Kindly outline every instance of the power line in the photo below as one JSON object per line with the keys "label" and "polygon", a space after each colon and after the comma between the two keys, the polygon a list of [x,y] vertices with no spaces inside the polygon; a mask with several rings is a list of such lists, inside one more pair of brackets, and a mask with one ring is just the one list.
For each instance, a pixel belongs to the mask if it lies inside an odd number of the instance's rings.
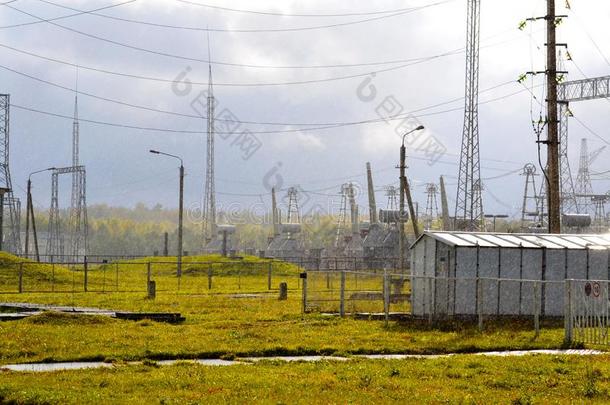
{"label": "power line", "polygon": [[[127,1],[86,11],[81,11],[77,13],[52,18],[48,19],[41,19],[37,21],[33,21],[29,22],[10,25],[4,26],[0,26],[0,29],[7,29],[25,26],[43,23],[46,22],[59,20],[81,15],[84,14],[100,11],[121,6],[135,2],[136,0],[129,0]],[[6,5],[14,1],[9,2],[0,4],[0,5]]]}
{"label": "power line", "polygon": [[[222,82],[215,85],[226,87],[273,87],[295,85],[304,85],[331,82],[365,77],[370,75],[374,75],[399,70],[446,56],[455,55],[461,53],[461,51],[452,51],[446,53],[419,59],[412,62],[374,71],[367,71],[363,73],[339,76],[334,76],[318,79],[313,79],[296,81],[278,82],[242,83],[226,82]],[[64,64],[72,65],[81,69],[89,70],[116,75],[125,76],[132,78],[158,81],[175,84],[176,80],[152,78],[143,76],[123,74],[82,66],[70,63]],[[0,46],[9,49],[32,56],[40,57],[40,56],[24,51],[19,51],[14,48],[0,44]],[[258,67],[255,65],[249,65],[230,64],[234,66],[251,67]],[[208,83],[198,82],[191,82],[192,85],[197,85],[204,86]],[[61,63],[60,61],[45,57],[41,58],[51,61]]]}
{"label": "power line", "polygon": [[[582,29],[585,33],[596,49],[608,66],[610,66],[610,61],[606,56],[600,47],[587,29],[585,25],[583,24],[578,16],[574,11],[572,8],[570,8],[571,14],[575,17]],[[586,77],[584,74],[582,75]]]}
{"label": "power line", "polygon": [[573,118],[583,127],[590,133],[599,139],[603,142],[608,145],[610,145],[610,142],[593,130],[588,126],[580,119],[576,116],[572,114],[572,118]]}
{"label": "power line", "polygon": [[[248,65],[235,63],[231,63],[232,66],[277,69],[311,69],[334,68],[375,66],[384,65],[393,65],[401,63],[410,63],[402,67],[410,66],[419,62],[425,62],[444,57],[460,54],[464,52],[464,47],[425,57],[397,59],[397,60],[342,64],[326,65],[293,65],[289,66],[269,65]],[[130,78],[167,83],[175,83],[176,79],[161,78],[148,76],[140,74],[132,74],[105,69],[87,66],[47,56],[17,48],[4,44],[0,43],[0,47],[7,49],[36,58],[81,69],[87,70],[110,75],[121,76]],[[266,86],[300,84],[305,84],[302,82],[290,82],[276,83],[247,83],[243,84],[237,83],[215,83],[215,85],[240,87],[255,86]],[[480,48],[489,48],[509,42],[515,39],[510,39],[486,45]],[[207,82],[190,81],[190,84],[197,86],[208,86]],[[502,32],[488,37],[487,40],[504,34],[507,32]],[[331,78],[334,80],[339,80],[347,78],[343,77]],[[314,83],[318,81],[310,79],[309,83]],[[379,72],[369,72],[362,76]],[[321,79],[324,81],[330,81],[330,79]]]}
{"label": "power line", "polygon": [[258,29],[232,29],[210,28],[194,27],[164,24],[118,17],[99,13],[92,11],[86,11],[62,5],[46,0],[38,0],[38,1],[58,7],[91,15],[118,21],[161,28],[183,30],[210,32],[231,33],[265,33],[286,32],[307,31],[340,27],[364,23],[390,18],[407,14],[424,9],[444,4],[455,0],[445,0],[423,6],[408,8],[389,14],[385,12],[385,15],[359,20],[347,22],[324,25],[290,28]]}
{"label": "power line", "polygon": [[336,17],[359,16],[365,15],[388,14],[404,11],[410,8],[404,8],[389,10],[366,12],[358,12],[344,13],[330,14],[328,13],[324,14],[320,13],[306,14],[286,13],[282,13],[263,11],[230,8],[206,4],[185,0],[175,0],[178,2],[200,7],[232,12],[262,15],[288,17]]}
{"label": "power line", "polygon": [[[152,112],[161,113],[176,116],[199,119],[208,117],[200,115],[175,112],[137,104],[101,96],[65,86],[21,72],[0,64],[0,68],[35,81],[36,81],[74,93],[90,97],[95,99],[120,105]],[[300,126],[336,126],[350,124],[360,124],[385,121],[381,118],[370,120],[351,122],[315,123],[288,123],[247,121],[217,117],[218,121],[259,125]],[[453,103],[461,100],[464,98],[457,98],[410,112],[418,112]],[[482,90],[481,93],[487,92],[514,82],[510,81]],[[404,113],[391,118],[402,118]]]}
{"label": "power line", "polygon": [[[155,132],[191,134],[201,134],[206,132],[200,131],[182,130],[178,129],[150,127],[110,122],[81,118],[78,121],[99,125]],[[307,132],[331,129],[335,129],[339,127],[343,127],[384,121],[377,119],[368,121],[345,123],[341,124],[300,129],[273,130],[257,131],[249,131],[250,134],[279,134],[284,133]],[[65,115],[14,104],[11,104],[11,106],[18,109],[41,114],[66,119],[73,120],[73,117]],[[455,108],[417,115],[416,117],[423,117],[443,114],[455,111],[461,111],[462,107]],[[524,90],[520,90],[515,92],[479,103],[481,105],[505,99],[520,93],[524,92]],[[217,134],[233,135],[236,132],[226,132],[216,131]],[[390,118],[385,121],[397,120],[401,118]],[[410,113],[405,113],[400,116],[410,115]]]}
{"label": "power line", "polygon": [[[57,27],[83,36],[112,44],[118,46],[142,52],[175,59],[202,63],[244,68],[277,69],[294,69],[329,68],[367,66],[402,63],[402,61],[386,61],[377,63],[363,64],[351,64],[350,66],[338,64],[332,65],[302,66],[259,65],[216,61],[209,60],[181,55],[140,47],[91,34],[49,21],[35,15],[8,5],[5,6],[7,7],[46,22]],[[409,65],[401,65],[403,66],[394,67],[387,70],[383,70],[376,72],[369,72],[359,75],[345,76],[337,78],[282,83],[268,84],[270,85],[304,84],[366,76],[371,73],[380,73],[390,70],[399,69]],[[410,62],[424,61],[439,57],[463,52],[463,47],[455,50],[447,52],[443,54],[425,58],[421,58]],[[243,86],[259,86],[262,84],[224,84],[222,85]],[[15,50],[16,49],[5,46],[4,47]],[[52,58],[46,58],[48,61]],[[404,61],[410,61],[408,58]]]}

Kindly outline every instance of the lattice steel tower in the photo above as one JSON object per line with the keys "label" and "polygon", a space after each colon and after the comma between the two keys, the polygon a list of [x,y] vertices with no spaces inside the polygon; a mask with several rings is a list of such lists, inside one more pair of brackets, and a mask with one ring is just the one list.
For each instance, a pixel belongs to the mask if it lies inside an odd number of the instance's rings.
{"label": "lattice steel tower", "polygon": [[585,213],[590,213],[591,204],[589,196],[593,194],[593,193],[589,169],[590,165],[587,138],[581,139],[581,144],[579,164],[578,172],[576,182],[576,186],[577,200],[580,212]]}
{"label": "lattice steel tower", "polygon": [[606,146],[604,146],[592,152],[588,152],[588,144],[586,138],[581,138],[581,147],[579,165],[575,188],[579,212],[586,214],[595,212],[595,205],[590,196],[593,194],[593,190],[590,175],[590,168],[592,163],[598,158],[601,153],[605,150]]}
{"label": "lattice steel tower", "polygon": [[481,230],[483,225],[483,212],[481,192],[479,144],[478,109],[479,65],[480,4],[480,0],[467,0],[467,7],[466,72],[465,99],[465,111],[456,202],[455,229],[472,231]]}
{"label": "lattice steel tower", "polygon": [[334,247],[337,248],[341,245],[342,241],[341,237],[343,236],[346,230],[347,226],[347,214],[350,192],[351,184],[346,183],[341,186],[340,196],[341,194],[341,200],[339,210],[339,215],[337,221],[337,226],[335,238]]}
{"label": "lattice steel tower", "polygon": [[[79,261],[87,255],[88,249],[88,224],[86,198],[86,168],[80,165],[79,152],[79,138],[78,97],[76,93],[74,103],[74,112],[72,130],[72,166],[54,169],[51,175],[51,203],[49,213],[49,222],[48,226],[49,234],[46,253],[52,261],[65,261],[74,262]],[[59,204],[59,175],[70,174],[72,179],[71,190],[71,200],[67,225],[67,247],[62,226]]]}
{"label": "lattice steel tower", "polygon": [[202,215],[203,221],[203,236],[204,246],[208,244],[216,234],[216,207],[215,190],[214,157],[215,118],[215,100],[213,92],[212,72],[210,64],[209,69],[209,79],[207,97],[207,147],[205,184]]}
{"label": "lattice steel tower", "polygon": [[529,163],[524,166],[522,174],[520,175],[525,176],[525,183],[522,207],[521,225],[524,229],[528,227],[530,223],[539,217],[539,198],[535,183],[536,169],[535,165]]}
{"label": "lattice steel tower", "polygon": [[298,193],[297,188],[291,186],[288,190],[288,197],[287,220],[287,224],[300,224],[300,215],[298,203]]}
{"label": "lattice steel tower", "polygon": [[[558,121],[559,143],[559,165],[560,187],[560,201],[562,213],[578,213],[580,208],[575,193],[575,188],[574,184],[568,156],[568,148],[569,144],[568,135],[568,120],[571,115],[569,107],[569,102],[564,100],[558,100]],[[560,74],[561,82],[565,82],[567,78],[567,74],[565,70],[565,60],[560,49],[557,55],[557,69]]]}
{"label": "lattice steel tower", "polygon": [[10,95],[6,94],[0,94],[0,186],[6,190],[3,197],[3,238],[4,236],[3,250],[18,254],[22,253],[19,228],[20,220],[20,204],[19,199],[15,198],[12,191],[12,185],[9,164],[9,143],[10,121]]}
{"label": "lattice steel tower", "polygon": [[425,212],[425,229],[431,229],[433,221],[438,217],[438,206],[437,199],[438,189],[437,185],[433,183],[426,184],[426,192],[427,196]]}
{"label": "lattice steel tower", "polygon": [[399,192],[397,188],[393,186],[387,186],[385,189],[387,198],[387,202],[386,209],[389,210],[397,210],[399,209],[398,204],[398,196]]}

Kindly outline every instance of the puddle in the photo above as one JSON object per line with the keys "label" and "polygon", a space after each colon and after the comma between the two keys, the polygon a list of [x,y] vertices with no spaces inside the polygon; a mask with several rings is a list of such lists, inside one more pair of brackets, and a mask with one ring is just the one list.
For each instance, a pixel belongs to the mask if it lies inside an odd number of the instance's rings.
{"label": "puddle", "polygon": [[198,359],[196,360],[165,360],[156,362],[157,364],[162,365],[173,365],[182,362],[193,363],[208,366],[227,366],[239,364],[244,364],[243,362],[237,361],[233,361],[218,359]]}
{"label": "puddle", "polygon": [[[250,364],[262,361],[307,362],[332,361],[348,361],[352,358],[375,360],[429,359],[433,359],[464,355],[496,356],[501,357],[533,355],[537,354],[554,355],[577,355],[584,356],[605,354],[606,352],[594,350],[571,350],[534,350],[512,351],[500,351],[456,354],[458,353],[428,355],[422,354],[385,354],[355,355],[351,357],[327,356],[296,356],[246,357],[235,361],[219,359],[169,360],[157,361],[156,364],[163,366],[170,366],[180,362],[192,363],[207,366],[228,366],[240,364]],[[0,366],[0,369],[19,372],[49,372],[67,370],[110,368],[114,367],[112,363],[96,362],[66,362],[62,363],[45,363],[17,364]],[[139,365],[143,362],[129,362],[128,365]]]}
{"label": "puddle", "polygon": [[265,361],[277,361],[294,362],[299,361],[308,362],[331,361],[346,361],[350,359],[345,357],[329,356],[276,356],[274,357],[251,357],[243,358],[244,361],[252,362]]}
{"label": "puddle", "polygon": [[102,368],[110,368],[114,366],[110,363],[96,362],[67,362],[63,363],[44,363],[22,364],[18,364],[2,366],[0,368],[1,369],[20,372],[47,372],[67,370],[93,369]]}

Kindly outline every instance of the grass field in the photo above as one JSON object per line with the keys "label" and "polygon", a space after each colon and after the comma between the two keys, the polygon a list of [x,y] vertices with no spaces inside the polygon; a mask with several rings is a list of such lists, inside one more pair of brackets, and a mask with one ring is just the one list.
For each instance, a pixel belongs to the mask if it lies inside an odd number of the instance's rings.
{"label": "grass field", "polygon": [[[267,265],[226,263],[214,278],[215,287],[209,290],[207,272],[200,264],[185,265],[183,278],[196,288],[179,292],[161,290],[155,300],[146,299],[144,292],[90,292],[0,294],[0,301],[12,301],[95,307],[117,310],[181,312],[187,322],[175,325],[146,321],[136,322],[93,316],[48,313],[18,321],[0,323],[0,364],[47,361],[99,360],[117,362],[136,360],[152,361],[165,359],[220,358],[279,355],[389,353],[467,353],[490,350],[561,348],[563,339],[563,324],[543,323],[540,335],[535,338],[531,321],[488,321],[481,332],[474,323],[449,322],[431,327],[426,321],[390,322],[342,318],[315,313],[302,314],[297,267],[281,263],[273,277],[274,288],[282,281],[289,282],[289,300],[277,301],[277,290],[267,292]],[[0,373],[0,396],[4,401],[31,402],[78,402],[82,399],[113,401],[121,394],[121,400],[138,402],[140,397],[156,401],[165,398],[184,401],[242,402],[246,398],[275,402],[350,402],[392,401],[393,395],[429,400],[447,397],[481,402],[489,393],[503,393],[499,398],[508,401],[541,397],[530,382],[518,389],[511,385],[511,378],[556,380],[549,399],[558,398],[574,384],[581,384],[586,360],[600,368],[594,398],[605,398],[607,367],[599,365],[599,359],[555,359],[546,355],[523,359],[489,359],[470,357],[453,366],[454,359],[385,362],[357,360],[348,364],[329,363],[288,365],[271,363],[214,368],[186,365],[157,368],[153,366],[122,366],[117,369],[37,374],[34,387],[28,374]],[[118,266],[123,284],[146,282],[146,272],[128,272],[127,266],[146,266],[146,260]],[[175,282],[175,266],[159,263],[154,280]],[[50,266],[29,264],[38,272],[30,278],[32,285],[48,283]],[[69,284],[75,271],[55,265],[54,275]],[[492,381],[505,381],[479,391],[474,386]],[[235,292],[264,292],[244,298]],[[568,374],[551,372],[559,367],[568,367]],[[564,398],[584,399],[578,391]],[[518,361],[526,374],[509,365]],[[431,389],[418,388],[423,378]],[[116,265],[108,264],[107,269],[116,269]],[[198,258],[191,261],[203,262],[206,258]]]}
{"label": "grass field", "polygon": [[207,367],[184,363],[160,367],[151,362],[144,365],[118,366],[114,369],[31,374],[27,373],[0,373],[0,402],[41,404],[46,403],[254,403],[493,403],[521,404],[545,403],[608,403],[610,399],[610,356],[583,357],[538,355],[513,358],[496,358],[468,355],[456,357],[427,360],[352,360],[348,362],[295,363],[271,362],[223,367]]}

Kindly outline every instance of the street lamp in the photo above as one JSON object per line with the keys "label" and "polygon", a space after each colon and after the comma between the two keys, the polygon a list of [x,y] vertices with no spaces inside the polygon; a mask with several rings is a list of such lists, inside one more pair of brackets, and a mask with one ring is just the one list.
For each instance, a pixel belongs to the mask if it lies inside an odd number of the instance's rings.
{"label": "street lamp", "polygon": [[30,219],[31,217],[34,241],[34,245],[36,257],[36,261],[40,262],[40,257],[37,236],[33,206],[31,190],[31,177],[35,174],[48,171],[55,170],[55,167],[48,168],[35,171],[29,174],[27,184],[27,192],[26,215],[26,223],[25,246],[25,257],[29,259],[29,231]]}
{"label": "street lamp", "polygon": [[505,214],[487,214],[483,216],[486,218],[492,218],[493,220],[493,232],[496,232],[496,219],[499,218],[508,218],[509,216]]}
{"label": "street lamp", "polygon": [[159,155],[163,155],[177,159],[180,161],[179,176],[179,212],[178,235],[178,243],[177,266],[177,276],[181,278],[182,268],[183,238],[183,201],[184,179],[184,167],[182,158],[178,156],[163,152],[155,150],[149,150],[150,153]]}
{"label": "street lamp", "polygon": [[417,221],[409,187],[405,174],[406,166],[406,158],[405,137],[410,134],[416,131],[423,130],[425,126],[421,125],[416,128],[405,133],[402,137],[402,142],[400,150],[400,192],[399,215],[400,222],[399,227],[399,262],[400,270],[403,271],[404,267],[404,247],[405,241],[404,230],[404,226],[402,222],[402,217],[404,212],[405,194],[407,195],[409,210],[413,227],[413,229],[416,239],[419,235],[419,231],[416,220]]}

